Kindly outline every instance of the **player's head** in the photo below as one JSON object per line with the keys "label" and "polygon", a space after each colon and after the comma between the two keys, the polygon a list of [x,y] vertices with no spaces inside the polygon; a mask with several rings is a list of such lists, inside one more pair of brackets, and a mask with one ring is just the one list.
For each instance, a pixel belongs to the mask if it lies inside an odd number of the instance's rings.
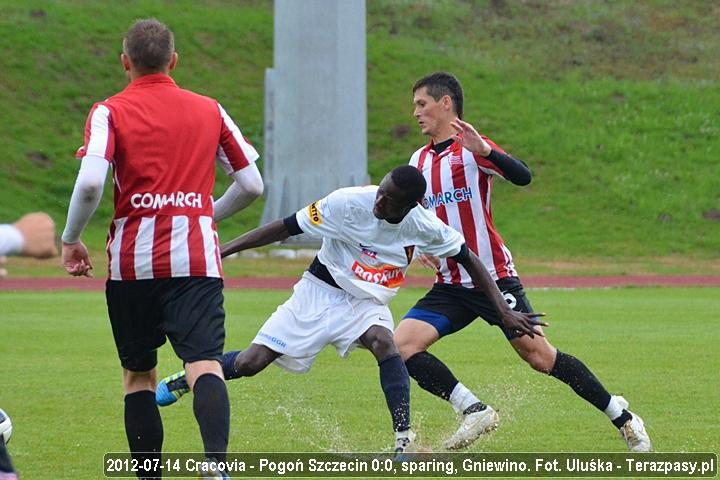
{"label": "player's head", "polygon": [[386,220],[391,223],[399,223],[423,198],[426,188],[426,180],[417,168],[409,165],[405,165],[396,168],[386,175],[378,187],[373,212],[376,218]]}
{"label": "player's head", "polygon": [[138,76],[155,73],[166,73],[174,68],[177,60],[177,55],[175,51],[174,36],[171,30],[163,23],[155,19],[143,19],[135,22],[128,31],[123,40],[123,51],[121,58],[123,65],[130,75]]}
{"label": "player's head", "polygon": [[422,78],[415,83],[413,90],[414,115],[418,122],[423,134],[433,136],[456,117],[463,119],[463,104],[464,100],[462,88],[457,78],[451,74],[444,72],[437,72]]}

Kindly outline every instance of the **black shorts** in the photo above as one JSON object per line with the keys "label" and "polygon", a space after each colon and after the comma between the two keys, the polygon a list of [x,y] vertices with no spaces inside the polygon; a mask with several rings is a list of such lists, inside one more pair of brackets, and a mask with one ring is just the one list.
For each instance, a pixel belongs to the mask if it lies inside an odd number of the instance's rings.
{"label": "black shorts", "polygon": [[131,371],[149,371],[157,365],[157,350],[168,338],[177,356],[185,362],[204,360],[220,360],[223,352],[225,335],[224,325],[225,313],[223,307],[223,281],[219,278],[197,277],[182,277],[145,280],[125,281],[108,280],[106,284],[106,296],[109,316],[118,353],[122,366]]}
{"label": "black shorts", "polygon": [[[466,288],[462,286],[436,283],[429,292],[410,309],[404,318],[411,318],[424,321],[434,326],[441,337],[454,333],[464,328],[478,317],[482,317],[488,324],[498,326],[509,340],[519,335],[505,329],[493,305],[483,291],[477,288]],[[533,312],[532,308],[526,296],[520,281],[516,276],[498,280],[496,284],[514,310],[528,313]]]}

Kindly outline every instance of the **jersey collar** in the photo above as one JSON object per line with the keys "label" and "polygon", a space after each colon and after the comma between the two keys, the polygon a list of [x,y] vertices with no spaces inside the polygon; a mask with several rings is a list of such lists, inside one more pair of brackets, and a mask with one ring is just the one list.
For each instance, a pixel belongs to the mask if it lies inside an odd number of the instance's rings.
{"label": "jersey collar", "polygon": [[434,143],[431,139],[430,142],[425,146],[424,150],[440,158],[452,153],[458,154],[462,149],[462,145],[458,142],[454,141],[444,150],[440,154],[436,153],[434,149],[433,150]]}
{"label": "jersey collar", "polygon": [[144,75],[136,79],[130,83],[129,87],[138,87],[145,86],[153,84],[165,84],[169,85],[176,86],[175,81],[168,75],[164,73],[156,73],[152,74]]}

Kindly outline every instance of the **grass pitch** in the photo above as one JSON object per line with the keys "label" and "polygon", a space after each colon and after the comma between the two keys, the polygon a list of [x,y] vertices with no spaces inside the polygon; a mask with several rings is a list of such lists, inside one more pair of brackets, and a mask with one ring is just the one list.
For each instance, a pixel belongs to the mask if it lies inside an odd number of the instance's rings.
{"label": "grass pitch", "polygon": [[[716,289],[626,289],[602,290],[534,290],[528,294],[536,310],[548,312],[548,336],[555,346],[584,360],[612,393],[623,393],[644,419],[657,451],[720,452],[719,388],[720,291]],[[12,417],[15,431],[9,447],[22,478],[89,479],[102,478],[102,457],[105,452],[127,450],[123,428],[121,375],[101,293],[0,293],[0,404]],[[272,366],[254,378],[236,380],[228,383],[232,406],[231,449],[237,451],[387,451],[392,441],[390,417],[386,410],[374,360],[367,351],[357,350],[346,361],[338,358],[333,349],[325,349],[308,375],[292,375]],[[531,371],[512,351],[499,330],[478,321],[461,333],[439,342],[431,351],[447,362],[458,378],[501,413],[500,429],[475,443],[470,451],[587,452],[624,451],[624,444],[605,416],[580,400],[565,384]],[[289,296],[289,292],[266,291],[227,291],[226,297],[228,348],[244,348],[268,315]],[[412,385],[412,418],[422,446],[438,452],[442,440],[457,426],[450,406]],[[177,405],[162,409],[166,451],[202,451],[189,397],[182,399]],[[396,322],[424,291],[411,289],[402,292],[392,304]],[[160,350],[159,373],[164,376],[182,367],[167,344]]]}

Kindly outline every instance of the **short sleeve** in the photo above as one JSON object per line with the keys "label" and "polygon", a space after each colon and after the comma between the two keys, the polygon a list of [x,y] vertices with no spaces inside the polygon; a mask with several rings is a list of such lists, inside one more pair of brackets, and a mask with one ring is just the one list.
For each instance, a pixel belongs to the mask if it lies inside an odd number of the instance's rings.
{"label": "short sleeve", "polygon": [[218,104],[219,111],[221,116],[221,131],[216,156],[217,161],[226,173],[229,175],[246,167],[258,159],[259,154],[248,140],[243,136],[239,128],[232,119],[226,112],[220,104]]}
{"label": "short sleeve", "polygon": [[115,152],[115,132],[112,124],[111,113],[108,107],[101,103],[96,103],[91,110],[86,120],[84,145],[79,148],[76,153],[76,156],[79,160],[88,155],[98,156],[104,158],[110,162],[113,160]]}
{"label": "short sleeve", "polygon": [[326,197],[310,204],[296,213],[298,224],[302,231],[311,235],[330,238],[338,238],[341,234],[345,216],[346,196],[339,191],[335,191]]}
{"label": "short sleeve", "polygon": [[444,223],[437,217],[433,214],[428,212],[428,215],[425,220],[423,228],[424,234],[425,244],[418,247],[421,252],[443,258],[454,256],[459,253],[461,248],[465,241],[462,235],[458,232]]}

